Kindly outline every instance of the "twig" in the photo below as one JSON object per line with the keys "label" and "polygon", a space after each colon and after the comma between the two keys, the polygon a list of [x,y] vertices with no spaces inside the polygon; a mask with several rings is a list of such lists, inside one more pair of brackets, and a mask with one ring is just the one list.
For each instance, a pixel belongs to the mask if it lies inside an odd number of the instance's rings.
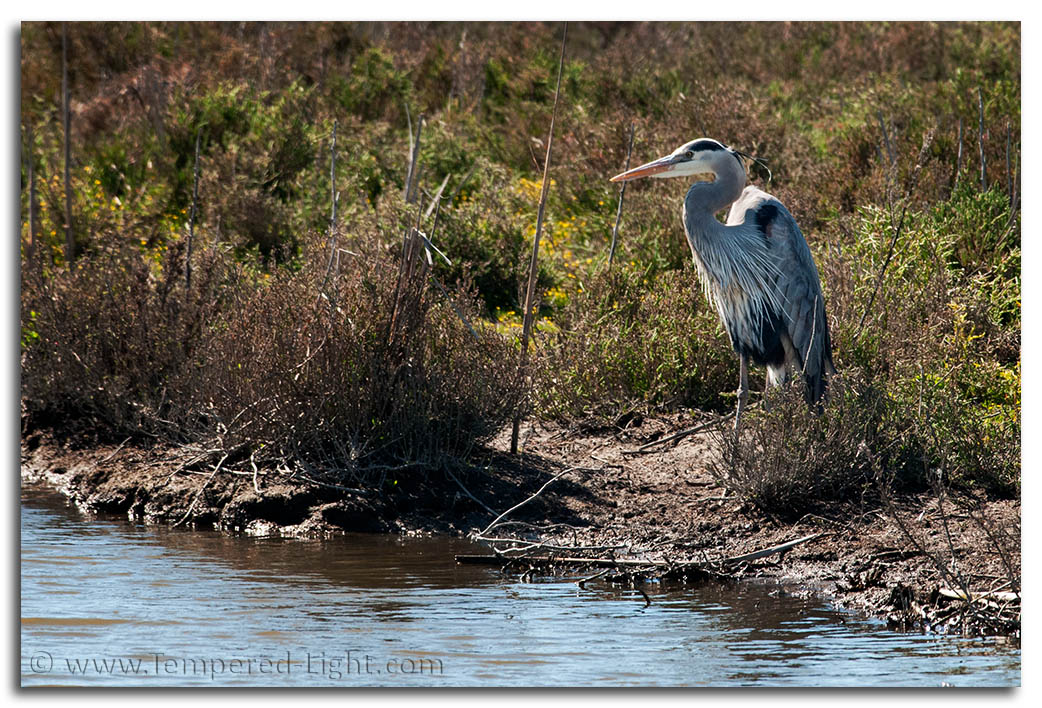
{"label": "twig", "polygon": [[421,131],[425,116],[421,113],[418,117],[415,134],[415,140],[410,131],[410,159],[404,189],[404,199],[406,203],[412,203],[415,198],[415,191],[414,187],[418,180],[418,165]]}
{"label": "twig", "polygon": [[888,157],[888,163],[892,168],[896,162],[896,156],[888,134],[888,131],[883,116],[882,111],[878,109],[877,114],[885,144],[887,159]]}
{"label": "twig", "polygon": [[1011,205],[1013,200],[1012,185],[1012,176],[1010,152],[1010,123],[1007,118],[1006,125],[1006,146],[1005,151],[1006,173],[1006,179],[1007,193],[1009,196]]}
{"label": "twig", "polygon": [[130,437],[126,437],[113,452],[104,458],[95,463],[95,467],[99,466],[115,457],[122,449],[126,443],[133,439]]}
{"label": "twig", "polygon": [[952,538],[950,527],[948,520],[949,516],[945,511],[943,502],[946,491],[941,476],[940,469],[935,476],[936,481],[935,492],[937,496],[938,511],[941,517],[942,525],[951,558],[950,565],[952,572],[958,574],[957,556]]}
{"label": "twig", "polygon": [[482,531],[477,535],[484,536],[504,518],[513,512],[540,496],[545,489],[551,484],[565,475],[577,471],[594,471],[589,468],[577,467],[571,467],[559,473],[545,483],[533,494],[524,500],[499,515]]}
{"label": "twig", "polygon": [[441,197],[451,175],[447,173],[442,182],[436,191],[424,215],[424,219],[429,218],[432,212],[439,206]]}
{"label": "twig", "polygon": [[194,236],[195,221],[197,212],[199,173],[199,155],[201,128],[197,130],[195,145],[194,160],[194,172],[192,202],[189,217],[189,228],[185,259],[185,271],[186,295],[191,289],[192,263],[191,261]]}
{"label": "twig", "polygon": [[1007,574],[1008,584],[1012,585],[1015,590],[1019,592],[1021,585],[1019,574],[1014,572],[1013,564],[1010,552],[1006,545],[998,539],[989,525],[985,523],[984,511],[978,501],[976,510],[980,517],[974,514],[974,509],[968,507],[969,518],[985,535],[994,548]]}
{"label": "twig", "polygon": [[252,482],[254,489],[256,493],[260,494],[260,491],[258,483],[258,473],[259,471],[255,461],[255,455],[256,451],[251,451],[250,459],[250,463],[252,468]]}
{"label": "twig", "polygon": [[894,521],[903,536],[914,546],[917,551],[931,562],[940,575],[952,585],[958,585],[969,595],[969,590],[961,576],[951,573],[937,557],[926,549],[925,544],[918,539],[907,526],[891,496],[883,477],[883,472],[875,456],[869,452],[869,456],[882,501],[888,518]]}
{"label": "twig", "polygon": [[337,255],[337,243],[335,225],[336,227],[338,195],[336,188],[336,143],[338,122],[334,120],[332,132],[330,151],[330,181],[331,203],[331,212],[329,224],[330,256],[320,293],[325,292]]}
{"label": "twig", "polygon": [[906,195],[899,220],[894,230],[888,246],[887,254],[873,290],[859,321],[855,336],[856,341],[860,336],[866,319],[873,306],[876,297],[882,285],[889,264],[894,254],[897,241],[902,231],[908,207],[909,198],[915,189],[929,148],[934,136],[935,128],[931,128],[924,137],[920,151]]}
{"label": "twig", "polygon": [[428,262],[432,265],[432,260],[429,251],[433,250],[445,261],[447,265],[452,266],[451,260],[428,238],[426,234],[421,231],[416,231],[417,235],[423,240],[425,248],[427,251]]}
{"label": "twig", "polygon": [[[523,539],[500,537],[489,537],[477,535],[475,539],[491,544],[517,544],[512,547],[496,549],[493,545],[493,551],[503,558],[527,558],[532,557],[523,555],[509,556],[505,555],[511,553],[526,554],[532,551],[548,551],[552,553],[571,553],[615,551],[626,548],[626,544],[579,546],[569,546],[548,543],[543,541],[527,541]],[[642,561],[633,561],[639,564],[646,565],[649,563]]]}
{"label": "twig", "polygon": [[[534,563],[554,563],[562,565],[586,566],[613,569],[622,568],[644,568],[667,569],[673,572],[680,572],[690,569],[706,569],[723,564],[738,564],[760,559],[788,551],[795,547],[825,535],[819,532],[781,544],[746,554],[727,558],[717,562],[703,560],[677,563],[669,560],[625,559],[598,557],[560,556],[525,556],[525,560]],[[484,555],[460,554],[455,556],[456,562],[462,564],[494,564],[508,558],[502,553],[533,549],[574,551],[623,548],[626,546],[594,546],[571,548],[513,539],[493,539],[499,542],[509,542],[525,544],[522,548],[501,551],[494,549],[496,555]]]}
{"label": "twig", "polygon": [[491,514],[495,514],[495,512],[483,502],[473,495],[452,472],[447,466],[445,470],[449,477],[457,484],[467,497],[474,501]]}
{"label": "twig", "polygon": [[576,585],[581,589],[585,589],[585,584],[601,577],[612,571],[614,569],[609,567],[604,569],[597,573],[591,576],[582,579],[576,582]]}
{"label": "twig", "polygon": [[986,160],[984,150],[984,110],[981,90],[979,86],[977,90],[978,97],[979,119],[978,144],[981,167],[981,191],[983,192],[987,190],[986,179]]}
{"label": "twig", "polygon": [[696,426],[678,432],[666,437],[655,440],[645,444],[633,450],[622,450],[622,454],[645,454],[651,447],[677,440],[718,424],[730,416],[719,416]]}
{"label": "twig", "polygon": [[[537,214],[536,227],[533,240],[524,308],[521,348],[518,375],[524,378],[528,357],[528,346],[534,315],[533,311],[538,270],[538,255],[550,179],[549,174],[551,162],[554,129],[559,101],[568,26],[565,22],[563,32],[559,62],[557,81],[545,157],[541,194]],[[522,414],[523,401],[518,407],[513,420],[511,439],[511,454],[517,454],[519,433]]]}
{"label": "twig", "polygon": [[775,546],[750,553],[724,559],[723,563],[742,563],[758,559],[785,552],[797,546],[815,539],[823,535],[823,533],[819,532]]}
{"label": "twig", "polygon": [[76,245],[72,227],[72,202],[70,169],[71,155],[70,112],[70,94],[68,80],[68,72],[67,27],[64,21],[61,26],[62,58],[62,117],[64,137],[63,145],[64,159],[64,225],[66,248],[65,257],[67,266],[71,267],[76,255]]}
{"label": "twig", "polygon": [[463,313],[457,306],[451,296],[431,270],[428,275],[446,299],[450,306],[461,321],[467,328],[476,341],[481,342],[480,336]]}
{"label": "twig", "polygon": [[963,121],[961,116],[958,121],[958,143],[957,158],[953,180],[952,192],[954,192],[958,185],[961,171],[963,156]]}
{"label": "twig", "polygon": [[817,313],[818,296],[816,293],[812,313],[812,327],[806,351],[804,354],[804,361],[800,372],[805,375],[806,371],[806,366],[809,360],[811,348],[813,347],[815,333]]}
{"label": "twig", "polygon": [[[625,191],[628,183],[624,181],[621,186],[617,210],[616,219],[613,227],[608,262],[608,269],[610,270],[612,266],[616,248],[618,228],[620,224]],[[625,168],[624,172],[629,170],[634,139],[635,131],[635,123],[631,123],[631,128],[630,133]]]}
{"label": "twig", "polygon": [[219,471],[223,462],[230,456],[226,453],[217,464],[212,472],[196,493],[191,504],[183,517],[171,527],[174,528],[180,525],[190,516],[203,492],[210,482],[212,481]]}
{"label": "twig", "polygon": [[447,201],[449,205],[453,204],[465,185],[473,175],[477,168],[477,163],[474,163],[462,179],[455,188],[452,194]]}

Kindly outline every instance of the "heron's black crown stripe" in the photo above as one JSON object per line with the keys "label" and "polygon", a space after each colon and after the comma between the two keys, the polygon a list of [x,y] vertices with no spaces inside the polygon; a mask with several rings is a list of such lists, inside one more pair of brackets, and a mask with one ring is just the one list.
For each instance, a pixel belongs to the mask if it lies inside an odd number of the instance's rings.
{"label": "heron's black crown stripe", "polygon": [[704,139],[700,139],[691,144],[688,149],[692,151],[713,150],[725,150],[724,146],[714,140]]}

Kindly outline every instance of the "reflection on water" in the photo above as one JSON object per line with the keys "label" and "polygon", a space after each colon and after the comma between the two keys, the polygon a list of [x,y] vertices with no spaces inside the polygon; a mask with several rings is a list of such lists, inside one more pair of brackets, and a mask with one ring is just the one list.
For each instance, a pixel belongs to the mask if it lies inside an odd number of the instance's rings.
{"label": "reflection on water", "polygon": [[206,532],[137,527],[113,520],[87,518],[70,509],[53,493],[23,490],[21,520],[21,677],[24,686],[61,685],[419,686],[588,685],[936,686],[940,685],[1007,686],[1020,684],[1020,650],[996,640],[963,640],[890,633],[879,622],[865,622],[764,585],[649,590],[651,606],[632,590],[579,589],[569,581],[520,583],[495,569],[454,565],[452,554],[476,551],[465,539],[405,539],[389,536],[359,535],[329,540],[251,539]]}

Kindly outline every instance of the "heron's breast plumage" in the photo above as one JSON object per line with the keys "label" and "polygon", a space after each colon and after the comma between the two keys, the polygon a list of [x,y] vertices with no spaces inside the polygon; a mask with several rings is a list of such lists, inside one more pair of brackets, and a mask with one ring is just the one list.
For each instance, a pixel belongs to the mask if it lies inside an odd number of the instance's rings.
{"label": "heron's breast plumage", "polygon": [[779,271],[764,232],[755,222],[728,228],[726,234],[700,236],[696,233],[690,239],[691,250],[704,292],[717,310],[736,352],[747,355],[760,364],[775,364],[785,359],[780,337],[785,330],[782,304],[784,297],[778,290]]}

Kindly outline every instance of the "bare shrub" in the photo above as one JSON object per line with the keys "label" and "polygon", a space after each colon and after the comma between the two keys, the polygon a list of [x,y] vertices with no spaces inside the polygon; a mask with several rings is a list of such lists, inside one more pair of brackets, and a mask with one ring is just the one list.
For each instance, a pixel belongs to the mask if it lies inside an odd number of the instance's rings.
{"label": "bare shrub", "polygon": [[32,277],[22,281],[22,398],[27,426],[48,425],[105,435],[161,433],[177,438],[180,434],[169,419],[181,393],[170,388],[171,380],[190,361],[201,355],[209,314],[220,308],[234,265],[217,256],[197,264],[193,291],[183,292],[183,254],[179,243],[156,261],[144,258],[131,247],[111,249],[85,257],[71,270],[60,270],[44,278]]}
{"label": "bare shrub", "polygon": [[[341,256],[339,273],[323,293],[327,253],[318,247],[306,255],[302,271],[276,275],[269,286],[245,292],[217,325],[220,332],[212,339],[209,366],[188,373],[195,410],[205,408],[226,449],[248,444],[262,458],[302,460],[349,475],[359,475],[363,468],[436,464],[449,455],[464,455],[475,441],[490,436],[504,423],[517,400],[518,387],[505,342],[492,332],[476,341],[439,292],[427,283],[426,269],[417,261],[399,278],[399,263],[383,249],[355,241]],[[473,318],[478,308],[472,296],[456,293],[456,305]]]}
{"label": "bare shrub", "polygon": [[[98,435],[148,434],[170,442],[205,442],[208,447],[274,465],[301,463],[350,475],[359,483],[372,482],[365,468],[438,464],[450,456],[465,455],[474,443],[495,433],[518,401],[519,386],[505,340],[490,331],[477,342],[439,291],[431,286],[420,253],[400,279],[398,254],[383,247],[376,238],[353,242],[340,255],[340,267],[324,288],[329,253],[316,237],[302,256],[299,271],[278,270],[271,276],[238,263],[228,251],[211,251],[186,297],[180,270],[181,254],[169,254],[157,269],[132,251],[83,259],[72,272],[61,272],[23,292],[23,397],[27,425],[77,427]],[[453,295],[456,307],[473,319],[478,309],[474,296],[462,290]]]}
{"label": "bare shrub", "polygon": [[829,395],[819,415],[809,410],[798,384],[770,391],[769,410],[753,410],[745,416],[739,431],[717,430],[714,434],[719,444],[709,470],[724,486],[769,514],[790,520],[812,511],[819,511],[837,503],[859,500],[871,487],[872,471],[865,449],[885,448],[887,405],[881,391],[861,376],[847,374],[833,377]]}

